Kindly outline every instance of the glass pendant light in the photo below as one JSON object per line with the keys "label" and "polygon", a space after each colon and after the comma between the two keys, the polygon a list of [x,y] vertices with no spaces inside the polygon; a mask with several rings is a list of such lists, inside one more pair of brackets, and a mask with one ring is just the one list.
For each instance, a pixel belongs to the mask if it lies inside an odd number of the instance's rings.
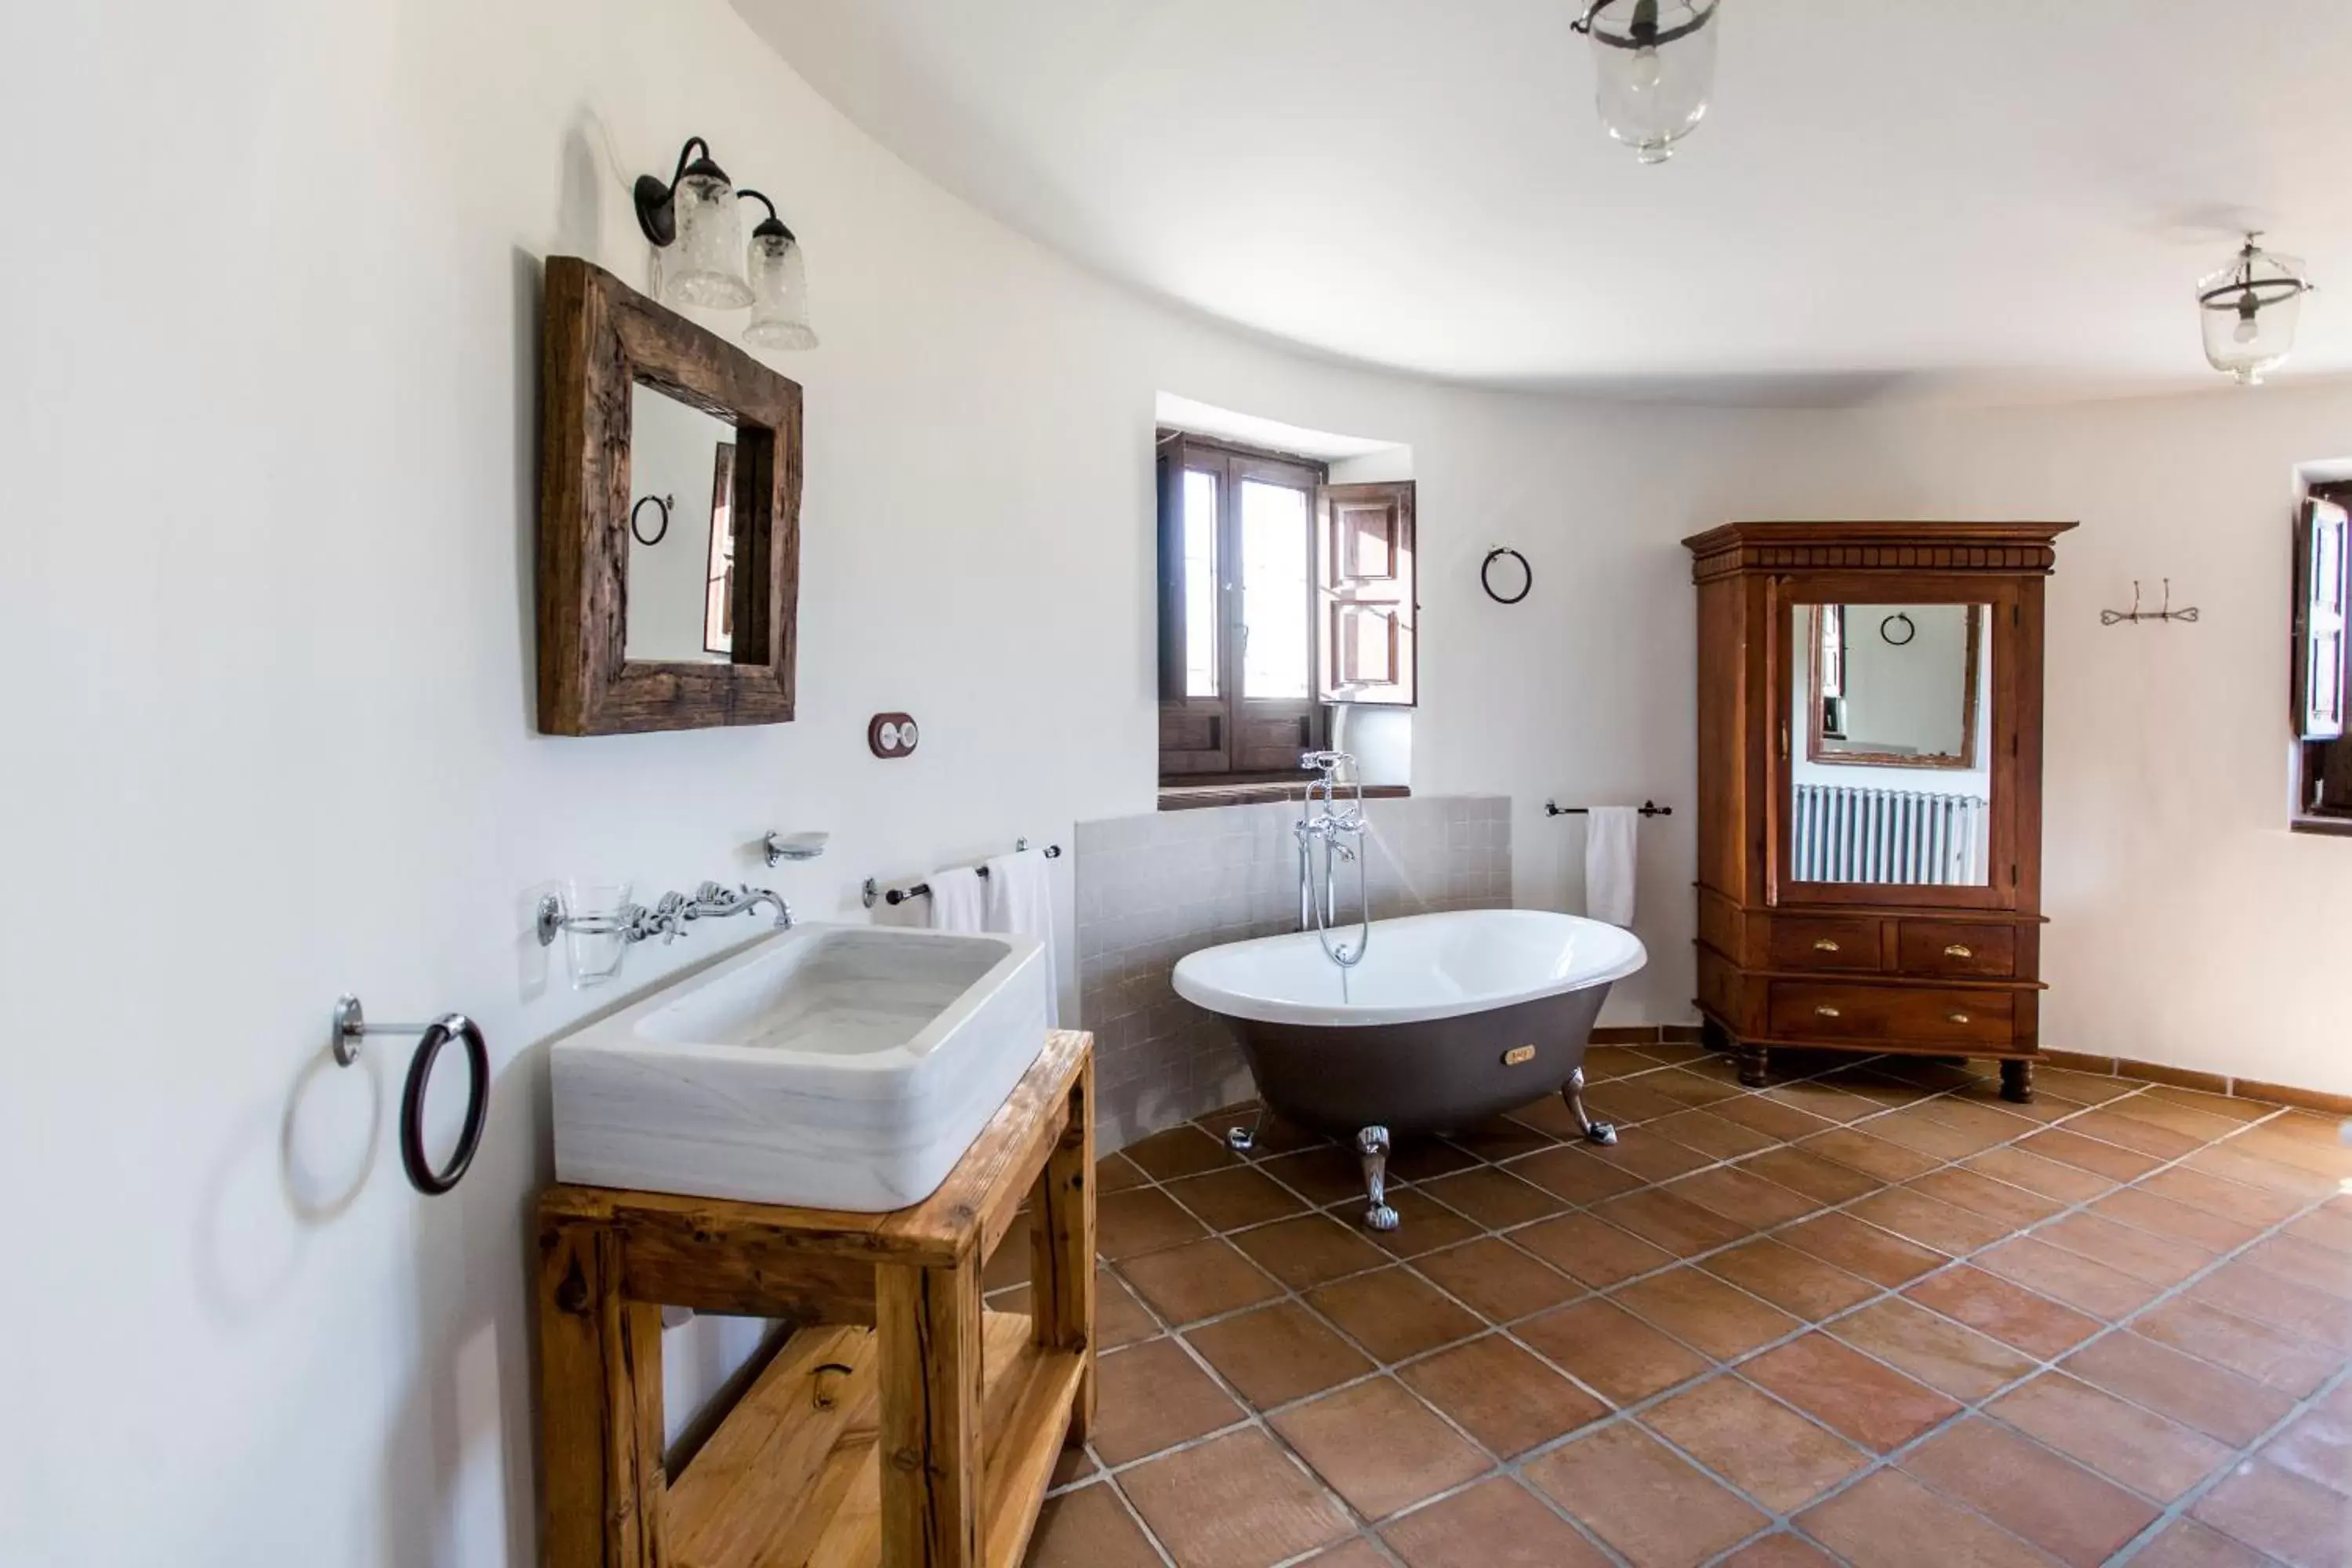
{"label": "glass pendant light", "polygon": [[1708,108],[1716,69],[1716,30],[1711,26],[1721,0],[1593,0],[1573,28],[1591,39],[1595,58],[1598,110],[1612,138],[1632,147],[1643,164],[1661,163],[1672,156],[1675,144],[1698,125]]}
{"label": "glass pendant light", "polygon": [[668,301],[714,309],[740,309],[752,303],[752,290],[744,274],[744,244],[735,193],[725,173],[709,158],[708,144],[697,136],[682,147],[677,174],[667,186],[654,175],[640,176],[634,191],[642,230],[656,247],[665,248],[662,293]]}
{"label": "glass pendant light", "polygon": [[2232,264],[2200,279],[2198,289],[2204,349],[2210,363],[2246,385],[2259,384],[2264,374],[2284,361],[2292,351],[2303,295],[2311,290],[2299,258],[2275,255],[2259,248],[2259,232],[2250,233]]}
{"label": "glass pendant light", "polygon": [[752,313],[742,337],[745,342],[756,347],[790,351],[814,349],[819,342],[809,322],[803,253],[792,231],[781,221],[769,199],[755,190],[742,190],[741,198],[759,200],[769,215],[754,227],[749,247],[748,268],[752,296]]}

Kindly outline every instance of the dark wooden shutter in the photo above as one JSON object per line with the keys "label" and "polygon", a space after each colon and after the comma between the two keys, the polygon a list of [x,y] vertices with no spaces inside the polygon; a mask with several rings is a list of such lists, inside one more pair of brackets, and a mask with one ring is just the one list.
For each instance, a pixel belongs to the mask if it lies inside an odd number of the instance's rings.
{"label": "dark wooden shutter", "polygon": [[1411,706],[1417,702],[1417,584],[1412,482],[1325,486],[1318,493],[1319,670],[1321,695],[1326,701]]}
{"label": "dark wooden shutter", "polygon": [[2352,531],[2344,507],[2317,498],[2307,500],[2297,538],[2297,600],[2295,618],[2294,711],[2299,735],[2305,741],[2335,741],[2345,736],[2347,673],[2347,599],[2352,599],[2352,564],[2347,564],[2347,551],[2352,549]]}
{"label": "dark wooden shutter", "polygon": [[[1187,696],[1188,624],[1184,557],[1184,486],[1189,457],[1186,441],[1180,436],[1161,439],[1157,455],[1160,614],[1160,697],[1159,746],[1162,778],[1225,773],[1232,766],[1230,714],[1223,696],[1197,699]],[[1221,502],[1224,477],[1219,474]]]}

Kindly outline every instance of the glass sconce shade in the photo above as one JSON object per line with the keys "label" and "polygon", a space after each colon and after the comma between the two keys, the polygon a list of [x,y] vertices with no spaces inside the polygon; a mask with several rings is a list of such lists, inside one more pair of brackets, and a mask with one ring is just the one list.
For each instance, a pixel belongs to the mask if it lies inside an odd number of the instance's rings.
{"label": "glass sconce shade", "polygon": [[1633,148],[1643,163],[1659,163],[1671,158],[1675,145],[1700,123],[1709,105],[1715,75],[1717,30],[1713,26],[1720,0],[1594,0],[1575,28],[1590,37],[1595,58],[1598,109],[1605,128],[1614,139]]}
{"label": "glass sconce shade", "polygon": [[2293,350],[2303,295],[2311,289],[2299,258],[2274,255],[2259,248],[2252,233],[2232,264],[2202,279],[2198,287],[2204,350],[2210,364],[2246,385],[2259,384],[2264,374],[2284,361]]}
{"label": "glass sconce shade", "polygon": [[819,342],[810,324],[803,252],[790,231],[772,216],[756,226],[750,245],[749,264],[752,313],[743,335],[745,342],[757,347],[790,351],[814,349]]}
{"label": "glass sconce shade", "polygon": [[672,187],[677,240],[665,259],[664,294],[672,302],[714,309],[740,309],[752,303],[752,290],[743,272],[744,244],[735,193],[723,173],[705,158],[689,166]]}

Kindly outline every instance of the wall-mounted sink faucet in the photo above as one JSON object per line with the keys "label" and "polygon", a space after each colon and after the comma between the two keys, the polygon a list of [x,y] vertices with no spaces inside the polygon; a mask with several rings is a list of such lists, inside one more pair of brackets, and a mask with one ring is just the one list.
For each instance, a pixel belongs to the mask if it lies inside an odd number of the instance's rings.
{"label": "wall-mounted sink faucet", "polygon": [[672,891],[664,894],[652,908],[630,902],[615,911],[568,914],[559,895],[548,894],[540,900],[536,911],[535,931],[541,946],[551,946],[560,933],[568,931],[585,935],[616,936],[625,943],[635,944],[657,935],[667,943],[686,933],[686,928],[696,921],[752,912],[764,904],[774,907],[776,929],[790,929],[795,921],[788,903],[774,890],[740,886],[730,891],[715,881],[704,881],[690,896]]}

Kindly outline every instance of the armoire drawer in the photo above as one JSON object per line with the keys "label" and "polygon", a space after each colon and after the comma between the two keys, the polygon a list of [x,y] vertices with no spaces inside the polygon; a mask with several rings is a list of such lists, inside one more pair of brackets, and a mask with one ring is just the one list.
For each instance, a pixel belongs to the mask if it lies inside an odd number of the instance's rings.
{"label": "armoire drawer", "polygon": [[1902,923],[1897,940],[1899,971],[1909,975],[2009,978],[2016,973],[2016,932],[2011,926],[1906,921]]}
{"label": "armoire drawer", "polygon": [[1956,1046],[2006,1047],[2013,1038],[2013,997],[2006,992],[1969,991],[1828,983],[1775,981],[1770,987],[1769,1012],[1770,1032],[1776,1037],[1843,1044],[1885,1041],[1951,1043]]}
{"label": "armoire drawer", "polygon": [[1791,917],[1774,915],[1768,938],[1769,959],[1773,969],[1875,972],[1881,968],[1881,922],[1877,918]]}

